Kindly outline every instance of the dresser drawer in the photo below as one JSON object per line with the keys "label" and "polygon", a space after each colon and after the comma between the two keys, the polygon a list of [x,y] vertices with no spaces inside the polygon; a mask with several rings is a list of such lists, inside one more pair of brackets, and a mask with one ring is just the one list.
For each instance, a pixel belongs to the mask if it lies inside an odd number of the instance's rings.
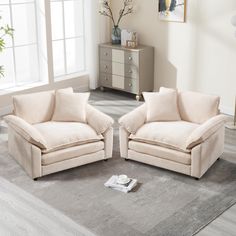
{"label": "dresser drawer", "polygon": [[108,48],[100,47],[100,58],[101,60],[105,60],[110,61],[112,58],[112,49]]}
{"label": "dresser drawer", "polygon": [[125,91],[136,94],[138,93],[138,80],[133,79],[125,78]]}
{"label": "dresser drawer", "polygon": [[123,50],[120,50],[112,49],[112,61],[114,62],[123,63],[124,65],[125,58],[124,60],[125,55],[124,57],[125,54]]}
{"label": "dresser drawer", "polygon": [[100,74],[100,86],[108,87],[112,87],[112,76],[111,74],[101,73]]}
{"label": "dresser drawer", "polygon": [[136,66],[127,64],[125,66],[125,77],[131,78],[138,79],[138,68]]}
{"label": "dresser drawer", "polygon": [[138,67],[139,65],[139,53],[137,52],[132,52],[126,51],[125,54],[125,63],[128,64],[134,65]]}
{"label": "dresser drawer", "polygon": [[125,78],[123,76],[113,75],[112,76],[112,87],[115,88],[123,90],[125,89]]}
{"label": "dresser drawer", "polygon": [[112,74],[112,64],[110,60],[110,62],[108,61],[101,61],[100,64],[100,72],[108,73]]}
{"label": "dresser drawer", "polygon": [[122,76],[126,75],[125,74],[125,64],[114,62],[112,62],[112,74]]}

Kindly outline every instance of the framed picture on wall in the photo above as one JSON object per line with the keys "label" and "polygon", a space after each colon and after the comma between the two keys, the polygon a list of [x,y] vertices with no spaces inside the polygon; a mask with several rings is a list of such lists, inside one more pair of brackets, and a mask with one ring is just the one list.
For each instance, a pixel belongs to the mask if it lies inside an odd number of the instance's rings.
{"label": "framed picture on wall", "polygon": [[160,20],[166,21],[181,22],[185,22],[186,6],[186,0],[158,0],[158,12]]}

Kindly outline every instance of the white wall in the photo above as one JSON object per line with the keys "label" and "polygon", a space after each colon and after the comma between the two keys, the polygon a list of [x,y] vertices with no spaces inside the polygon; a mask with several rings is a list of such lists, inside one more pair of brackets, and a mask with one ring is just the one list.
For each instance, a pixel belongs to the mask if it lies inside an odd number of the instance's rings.
{"label": "white wall", "polygon": [[[231,17],[236,14],[236,0],[187,0],[187,10],[186,23],[163,22],[158,19],[157,4],[158,0],[134,0],[135,8],[135,14],[126,17],[122,22],[121,27],[135,30],[139,33],[140,43],[155,46],[155,91],[161,86],[177,87],[184,90],[193,90],[213,94],[217,94],[221,96],[221,107],[224,112],[233,114],[234,104],[234,97],[236,94],[236,37],[234,37],[234,28],[230,23]],[[123,0],[112,0],[113,10],[118,13]]]}

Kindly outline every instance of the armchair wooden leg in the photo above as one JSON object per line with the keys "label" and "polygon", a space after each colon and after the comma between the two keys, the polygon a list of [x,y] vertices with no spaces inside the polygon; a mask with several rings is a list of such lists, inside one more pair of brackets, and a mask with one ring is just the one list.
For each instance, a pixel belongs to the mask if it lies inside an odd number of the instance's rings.
{"label": "armchair wooden leg", "polygon": [[104,159],[104,162],[107,162],[108,160],[109,159]]}
{"label": "armchair wooden leg", "polygon": [[32,179],[35,181],[36,181],[39,179],[37,178]]}
{"label": "armchair wooden leg", "polygon": [[125,159],[123,160],[128,161],[130,160],[125,158]]}
{"label": "armchair wooden leg", "polygon": [[195,178],[195,180],[199,181],[200,179],[199,178]]}

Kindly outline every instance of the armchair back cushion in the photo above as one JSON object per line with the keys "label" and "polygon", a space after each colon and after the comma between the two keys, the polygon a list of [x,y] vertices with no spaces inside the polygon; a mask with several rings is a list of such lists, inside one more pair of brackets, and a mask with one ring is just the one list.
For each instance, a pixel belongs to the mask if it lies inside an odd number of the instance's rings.
{"label": "armchair back cushion", "polygon": [[31,124],[39,123],[43,122],[48,121],[51,119],[54,107],[54,91],[48,91],[46,92],[42,92],[30,94],[20,95],[14,96],[13,98],[14,114],[19,117]]}
{"label": "armchair back cushion", "polygon": [[219,105],[220,99],[218,96],[208,95],[200,93],[188,91],[184,91],[186,92],[179,92],[178,101],[179,110],[180,114],[182,120],[199,124],[203,123],[209,119],[219,114]]}
{"label": "armchair back cushion", "polygon": [[[15,115],[21,118],[27,122],[31,124],[33,124],[45,122],[51,120],[53,114],[55,101],[55,92],[53,91],[45,91],[47,92],[42,92],[29,94],[19,95],[13,96],[13,100],[14,114]],[[73,92],[73,88],[69,88],[65,89],[61,89],[60,91],[69,91]]]}

